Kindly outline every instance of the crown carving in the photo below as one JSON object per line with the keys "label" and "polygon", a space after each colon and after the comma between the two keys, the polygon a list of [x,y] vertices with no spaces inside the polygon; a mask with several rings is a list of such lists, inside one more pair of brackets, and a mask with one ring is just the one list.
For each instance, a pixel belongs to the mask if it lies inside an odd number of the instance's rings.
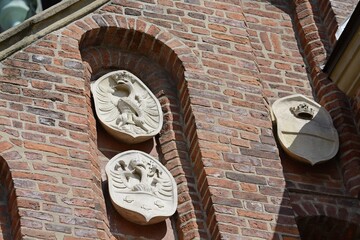
{"label": "crown carving", "polygon": [[304,119],[312,119],[314,115],[314,110],[305,103],[302,103],[295,107],[291,107],[290,110],[296,117]]}

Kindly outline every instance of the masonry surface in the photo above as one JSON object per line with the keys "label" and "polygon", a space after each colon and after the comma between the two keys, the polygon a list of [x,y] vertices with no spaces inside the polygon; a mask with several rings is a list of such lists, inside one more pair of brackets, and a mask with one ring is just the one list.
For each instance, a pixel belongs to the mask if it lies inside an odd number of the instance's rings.
{"label": "masonry surface", "polygon": [[[353,9],[358,1],[274,0],[228,0],[218,1],[188,0],[184,1],[156,0],[133,1],[113,0],[79,19],[41,38],[1,61],[0,68],[0,239],[246,239],[270,239],[275,240],[312,239],[324,237],[355,239],[360,236],[360,134],[360,91],[354,99],[347,98],[320,69],[336,43],[334,30]],[[174,216],[163,222],[151,226],[139,226],[124,219],[115,212],[108,194],[104,167],[108,160],[118,153],[129,149],[142,150],[159,159],[173,175],[178,185],[178,208]],[[129,70],[143,81],[159,100],[164,114],[164,125],[159,135],[144,143],[133,145],[120,143],[105,132],[96,119],[89,83],[112,70]],[[329,111],[340,137],[340,150],[335,158],[313,167],[296,161],[284,153],[278,145],[270,115],[270,106],[276,99],[299,92],[317,101]]]}

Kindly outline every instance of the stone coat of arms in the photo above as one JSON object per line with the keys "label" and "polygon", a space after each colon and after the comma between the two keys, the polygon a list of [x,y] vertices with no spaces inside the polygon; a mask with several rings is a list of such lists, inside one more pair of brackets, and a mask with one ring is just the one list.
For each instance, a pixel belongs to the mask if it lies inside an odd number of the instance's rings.
{"label": "stone coat of arms", "polygon": [[282,148],[291,156],[295,159],[305,162],[310,163],[311,165],[331,159],[336,155],[339,145],[338,135],[336,130],[333,125],[331,117],[327,111],[317,103],[300,94],[296,94],[279,99],[272,105],[273,116],[277,126],[277,134]]}
{"label": "stone coat of arms", "polygon": [[161,129],[163,122],[163,115],[159,101],[140,79],[128,71],[122,70],[108,73],[91,84],[91,89],[94,99],[96,113],[99,120],[107,132],[116,138],[127,143],[138,143],[149,139],[157,134]]}
{"label": "stone coat of arms", "polygon": [[115,208],[123,217],[135,223],[143,225],[157,223],[174,214],[177,207],[177,186],[174,179],[171,174],[160,162],[144,152],[134,150],[130,150],[119,154],[112,158],[107,164],[105,169],[107,174],[110,197]]}

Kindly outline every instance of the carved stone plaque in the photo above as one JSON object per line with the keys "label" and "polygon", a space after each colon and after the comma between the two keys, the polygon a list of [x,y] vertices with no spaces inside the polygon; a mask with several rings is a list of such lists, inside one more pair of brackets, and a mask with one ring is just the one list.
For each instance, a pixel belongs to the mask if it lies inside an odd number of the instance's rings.
{"label": "carved stone plaque", "polygon": [[272,110],[277,126],[277,132],[280,144],[287,153],[295,159],[312,164],[313,165],[317,163],[331,159],[336,155],[339,145],[338,135],[336,130],[333,125],[331,117],[327,111],[317,103],[299,94],[297,94],[279,99],[272,104]]}
{"label": "carved stone plaque", "polygon": [[177,207],[177,186],[174,179],[171,174],[160,162],[144,152],[131,150],[119,154],[112,158],[107,164],[105,169],[107,174],[110,197],[115,208],[123,217],[132,222],[143,225],[153,224],[161,221],[174,214]]}
{"label": "carved stone plaque", "polygon": [[123,70],[108,73],[91,84],[91,89],[94,99],[96,113],[100,122],[107,132],[121,141],[128,143],[138,143],[149,139],[157,134],[161,129],[163,122],[163,115],[159,101],[147,87],[136,76],[129,72]]}

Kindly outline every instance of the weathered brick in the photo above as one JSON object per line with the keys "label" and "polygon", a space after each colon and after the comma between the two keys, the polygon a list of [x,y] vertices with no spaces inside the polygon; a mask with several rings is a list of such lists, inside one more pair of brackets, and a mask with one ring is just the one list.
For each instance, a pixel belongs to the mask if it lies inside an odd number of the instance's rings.
{"label": "weathered brick", "polygon": [[7,142],[0,142],[0,151],[3,152],[7,150],[12,148],[13,146],[11,143]]}
{"label": "weathered brick", "polygon": [[65,114],[61,112],[57,112],[52,110],[37,108],[28,106],[27,109],[28,112],[33,114],[56,119],[65,119]]}
{"label": "weathered brick", "polygon": [[243,209],[238,209],[237,212],[238,215],[242,217],[250,218],[255,219],[266,221],[271,221],[273,219],[273,215],[269,214],[262,213],[250,211],[242,210]]}
{"label": "weathered brick", "polygon": [[265,178],[260,176],[256,176],[245,174],[238,173],[232,172],[226,172],[226,177],[233,180],[241,182],[251,183],[261,185],[266,185],[266,180]]}
{"label": "weathered brick", "polygon": [[48,222],[52,222],[54,221],[54,217],[50,214],[38,211],[31,211],[27,210],[27,211],[22,210],[19,214],[23,216],[25,216],[31,218],[40,220]]}
{"label": "weathered brick", "polygon": [[39,64],[28,62],[16,60],[13,60],[9,59],[4,62],[5,65],[17,68],[23,69],[27,69],[39,71],[41,69]]}
{"label": "weathered brick", "polygon": [[30,141],[25,141],[24,144],[25,148],[29,149],[34,150],[42,151],[64,156],[68,154],[67,153],[68,151],[64,148],[59,147],[55,146],[47,145],[47,144],[28,142]]}
{"label": "weathered brick", "polygon": [[[48,99],[52,101],[58,101],[62,102],[64,101],[64,97],[62,94],[49,92],[49,91],[36,90],[24,89],[23,92],[24,96],[30,97],[33,98],[41,98]],[[29,108],[31,108],[30,106]]]}
{"label": "weathered brick", "polygon": [[67,225],[54,224],[46,223],[45,225],[45,229],[49,231],[64,233],[70,234],[72,231],[71,227],[65,226]]}
{"label": "weathered brick", "polygon": [[38,181],[42,181],[46,182],[57,183],[58,181],[56,178],[45,174],[36,173],[18,172],[14,172],[13,175],[13,177],[17,178],[33,180]]}

